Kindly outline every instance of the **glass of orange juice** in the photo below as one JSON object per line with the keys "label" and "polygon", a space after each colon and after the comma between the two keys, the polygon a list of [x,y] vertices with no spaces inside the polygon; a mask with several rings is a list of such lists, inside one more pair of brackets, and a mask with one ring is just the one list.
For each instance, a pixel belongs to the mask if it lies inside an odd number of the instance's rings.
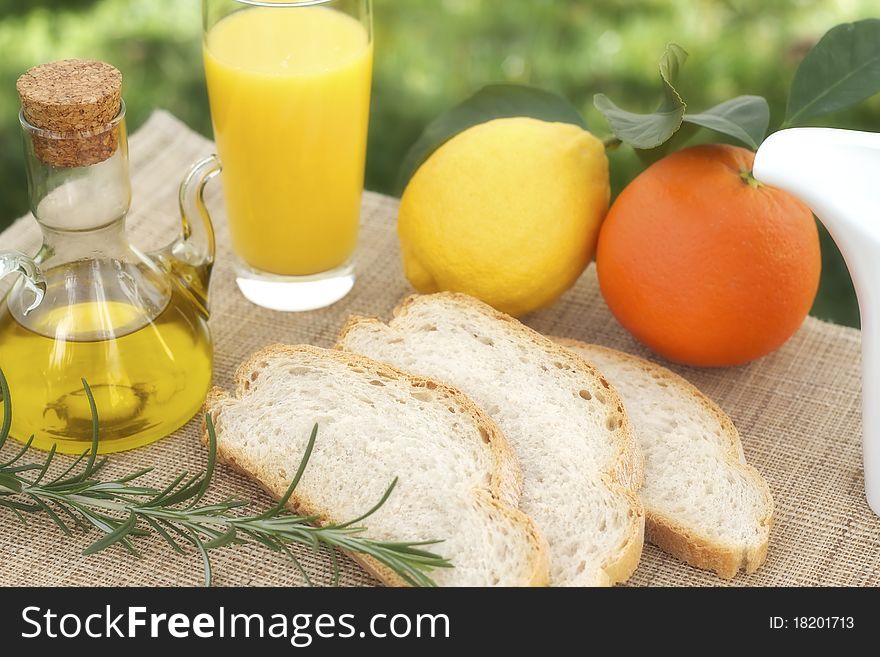
{"label": "glass of orange juice", "polygon": [[352,259],[357,241],[364,177],[373,59],[371,0],[203,0],[203,53],[213,126],[219,157],[215,165],[222,170],[222,180],[239,288],[251,302],[281,311],[305,311],[327,306],[346,296],[356,281]]}

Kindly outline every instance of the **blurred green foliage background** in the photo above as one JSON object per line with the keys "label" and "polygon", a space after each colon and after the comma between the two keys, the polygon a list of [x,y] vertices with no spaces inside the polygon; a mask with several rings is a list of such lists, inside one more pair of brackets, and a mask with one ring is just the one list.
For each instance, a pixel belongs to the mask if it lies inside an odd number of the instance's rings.
{"label": "blurred green foliage background", "polygon": [[[657,61],[669,40],[683,45],[691,54],[679,87],[692,109],[703,109],[741,93],[764,95],[770,101],[776,126],[780,122],[794,69],[809,47],[835,24],[880,13],[877,0],[441,0],[375,0],[377,59],[367,183],[368,188],[393,194],[399,161],[428,121],[488,82],[524,82],[563,93],[584,110],[592,130],[602,137],[608,128],[592,108],[592,94],[602,91],[629,110],[652,109],[658,98]],[[211,128],[200,54],[200,2],[189,0],[0,0],[0,228],[27,210],[26,189],[17,121],[18,104],[14,84],[18,75],[34,64],[65,57],[92,57],[107,60],[123,70],[130,129],[136,129],[156,107],[164,107],[207,136]],[[858,325],[858,312],[847,272],[831,240],[823,233],[824,269],[822,288],[813,314],[849,325]],[[874,98],[854,109],[828,118],[826,125],[880,131],[880,98]],[[630,151],[623,149],[611,155],[615,192],[638,174],[642,167]],[[717,140],[716,135],[701,133],[696,140]]]}

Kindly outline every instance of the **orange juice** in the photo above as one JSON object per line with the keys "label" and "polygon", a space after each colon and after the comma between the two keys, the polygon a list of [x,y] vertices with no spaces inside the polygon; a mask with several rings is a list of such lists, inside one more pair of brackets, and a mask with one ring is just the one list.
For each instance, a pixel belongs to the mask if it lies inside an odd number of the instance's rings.
{"label": "orange juice", "polygon": [[373,52],[369,31],[354,17],[326,7],[300,7],[281,10],[255,7],[237,11],[214,24],[205,38],[204,57],[214,131],[223,167],[222,178],[233,246],[238,256],[256,270],[284,276],[308,276],[343,266],[352,256],[356,244],[363,182],[370,98]]}

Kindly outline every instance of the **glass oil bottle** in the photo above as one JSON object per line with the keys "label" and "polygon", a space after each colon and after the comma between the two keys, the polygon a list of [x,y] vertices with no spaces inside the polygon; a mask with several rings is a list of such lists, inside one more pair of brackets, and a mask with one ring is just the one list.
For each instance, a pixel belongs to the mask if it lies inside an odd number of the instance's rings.
{"label": "glass oil bottle", "polygon": [[154,254],[144,254],[129,243],[124,228],[131,197],[121,76],[115,68],[99,62],[68,60],[31,69],[17,83],[23,107],[20,117],[25,142],[31,209],[43,233],[43,245],[33,260],[20,253],[0,253],[0,276],[14,272],[21,275],[0,306],[0,366],[8,381],[13,404],[11,436],[23,442],[33,437],[34,447],[78,454],[89,448],[93,423],[82,380],[87,381],[95,399],[99,418],[99,452],[116,452],[145,445],[176,431],[200,409],[212,381],[212,344],[207,322],[207,287],[214,256],[213,232],[202,201],[202,191],[214,168],[207,163],[197,166],[182,188],[183,233],[171,245]]}

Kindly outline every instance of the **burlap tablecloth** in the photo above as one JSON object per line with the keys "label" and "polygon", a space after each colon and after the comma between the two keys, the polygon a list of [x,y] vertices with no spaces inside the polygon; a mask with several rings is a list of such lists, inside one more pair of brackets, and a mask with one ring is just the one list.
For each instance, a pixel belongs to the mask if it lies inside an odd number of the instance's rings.
{"label": "burlap tablecloth", "polygon": [[[859,332],[809,319],[799,333],[779,352],[747,367],[723,370],[677,369],[730,413],[740,431],[748,460],[768,479],[778,507],[767,564],[757,573],[727,582],[683,564],[648,545],[631,585],[879,585],[880,577],[880,520],[868,508],[864,497],[861,452]],[[216,342],[215,383],[226,386],[236,365],[254,350],[279,341],[330,346],[349,313],[385,316],[410,289],[401,271],[394,228],[397,201],[369,192],[364,199],[362,237],[357,258],[359,280],[351,296],[330,309],[304,314],[279,314],[252,306],[239,295],[229,263],[229,241],[218,188],[208,194],[218,234],[219,252],[211,292],[213,334]],[[118,547],[89,558],[79,555],[95,534],[64,537],[52,523],[38,517],[24,528],[11,513],[0,508],[0,585],[200,585],[203,579],[199,555],[178,556],[157,540],[142,543],[143,560],[134,559]],[[212,144],[167,113],[157,111],[131,140],[134,199],[128,226],[134,242],[148,249],[159,246],[177,234],[177,185],[189,164],[212,151]],[[648,356],[615,321],[602,302],[592,268],[562,301],[549,310],[527,318],[527,323],[540,331],[599,343]],[[157,466],[150,478],[156,485],[182,469],[198,472],[206,458],[197,436],[196,420],[173,436],[141,450],[112,457],[105,474],[123,474],[147,466]],[[285,559],[260,549],[242,546],[217,550],[214,556],[217,585],[302,585],[302,577]],[[0,249],[19,249],[33,254],[39,243],[39,231],[31,218],[22,218],[0,236]],[[270,502],[258,486],[222,467],[215,480],[219,494],[253,499],[257,505]],[[298,550],[314,582],[329,583],[328,558]],[[342,559],[342,584],[369,585],[376,582],[349,559]]]}

